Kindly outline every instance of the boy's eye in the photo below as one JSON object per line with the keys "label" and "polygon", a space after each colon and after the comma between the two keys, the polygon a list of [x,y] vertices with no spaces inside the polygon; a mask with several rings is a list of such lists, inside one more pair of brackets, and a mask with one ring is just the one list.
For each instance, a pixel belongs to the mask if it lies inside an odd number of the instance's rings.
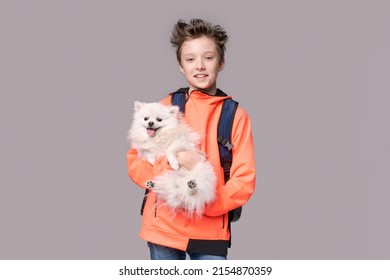
{"label": "boy's eye", "polygon": [[212,60],[214,58],[212,56],[208,56],[207,55],[206,60]]}
{"label": "boy's eye", "polygon": [[191,62],[195,59],[191,58],[187,58],[186,60],[187,62]]}
{"label": "boy's eye", "polygon": [[145,117],[144,120],[145,121],[149,120],[149,117]]}
{"label": "boy's eye", "polygon": [[156,118],[157,121],[160,122],[163,120],[160,118]]}

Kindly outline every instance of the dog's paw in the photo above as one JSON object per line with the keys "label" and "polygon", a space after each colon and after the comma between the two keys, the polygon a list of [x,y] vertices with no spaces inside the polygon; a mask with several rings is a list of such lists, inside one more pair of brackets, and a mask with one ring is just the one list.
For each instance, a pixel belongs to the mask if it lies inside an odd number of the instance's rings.
{"label": "dog's paw", "polygon": [[172,169],[176,171],[179,170],[179,163],[176,157],[174,156],[167,156],[167,159]]}
{"label": "dog's paw", "polygon": [[147,161],[152,165],[154,165],[154,164],[156,160],[155,156],[153,154],[149,153],[145,153],[144,156]]}
{"label": "dog's paw", "polygon": [[154,188],[155,184],[152,180],[150,180],[145,183],[147,187],[147,188],[151,189]]}
{"label": "dog's paw", "polygon": [[195,180],[189,180],[191,181],[187,181],[189,182],[187,183],[189,188],[191,188],[191,189],[196,187],[197,185]]}
{"label": "dog's paw", "polygon": [[196,191],[195,189],[197,185],[196,181],[195,180],[191,180],[187,182],[188,187],[192,190],[190,191]]}
{"label": "dog's paw", "polygon": [[152,165],[156,164],[155,163],[155,158],[151,157],[153,158],[147,158],[147,161]]}

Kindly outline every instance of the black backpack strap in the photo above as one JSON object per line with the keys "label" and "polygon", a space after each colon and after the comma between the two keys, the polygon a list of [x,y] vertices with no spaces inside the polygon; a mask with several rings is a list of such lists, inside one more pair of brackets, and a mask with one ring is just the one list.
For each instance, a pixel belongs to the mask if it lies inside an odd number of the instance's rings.
{"label": "black backpack strap", "polygon": [[185,109],[186,97],[187,91],[188,93],[189,88],[180,88],[180,89],[173,93],[172,92],[171,99],[171,104],[174,105],[179,106],[181,112],[184,113]]}
{"label": "black backpack strap", "polygon": [[222,106],[220,118],[218,124],[218,138],[220,158],[222,168],[223,166],[225,183],[230,179],[230,170],[232,162],[232,151],[233,146],[231,142],[232,126],[233,126],[234,116],[238,106],[238,102],[237,102],[230,98],[224,100],[224,102]]}
{"label": "black backpack strap", "polygon": [[[230,178],[230,171],[232,163],[232,151],[233,145],[231,141],[231,137],[234,117],[239,103],[230,98],[224,100],[224,102],[222,106],[220,118],[218,124],[218,138],[220,158],[221,165],[224,171],[224,178],[225,184]],[[242,206],[228,212],[228,226],[230,233],[230,237],[228,245],[229,249],[231,246],[231,223],[239,220],[242,210]]]}
{"label": "black backpack strap", "polygon": [[140,214],[141,215],[143,215],[144,210],[147,199],[148,193],[149,193],[149,189],[146,189],[145,192],[141,207]]}

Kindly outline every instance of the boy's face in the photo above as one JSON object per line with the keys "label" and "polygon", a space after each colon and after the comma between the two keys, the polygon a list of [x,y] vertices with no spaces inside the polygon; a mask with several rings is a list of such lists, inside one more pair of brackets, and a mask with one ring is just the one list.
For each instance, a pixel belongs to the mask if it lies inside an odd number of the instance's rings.
{"label": "boy's face", "polygon": [[202,36],[202,37],[185,41],[182,45],[180,59],[181,57],[180,70],[184,75],[189,84],[189,93],[193,90],[201,90],[207,92],[208,94],[215,95],[216,91],[216,82],[218,74],[224,67],[224,61],[221,62],[217,47],[214,41],[206,36]]}

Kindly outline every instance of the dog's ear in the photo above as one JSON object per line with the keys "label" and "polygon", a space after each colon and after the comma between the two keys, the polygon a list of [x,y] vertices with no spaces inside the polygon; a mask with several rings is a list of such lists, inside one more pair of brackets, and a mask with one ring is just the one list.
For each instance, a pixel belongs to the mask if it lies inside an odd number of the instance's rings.
{"label": "dog's ear", "polygon": [[144,103],[139,101],[135,101],[134,104],[134,111],[139,111],[139,110],[144,104]]}
{"label": "dog's ear", "polygon": [[178,106],[172,105],[171,106],[170,104],[169,109],[170,114],[176,117],[178,117],[179,113],[179,109],[180,110]]}

